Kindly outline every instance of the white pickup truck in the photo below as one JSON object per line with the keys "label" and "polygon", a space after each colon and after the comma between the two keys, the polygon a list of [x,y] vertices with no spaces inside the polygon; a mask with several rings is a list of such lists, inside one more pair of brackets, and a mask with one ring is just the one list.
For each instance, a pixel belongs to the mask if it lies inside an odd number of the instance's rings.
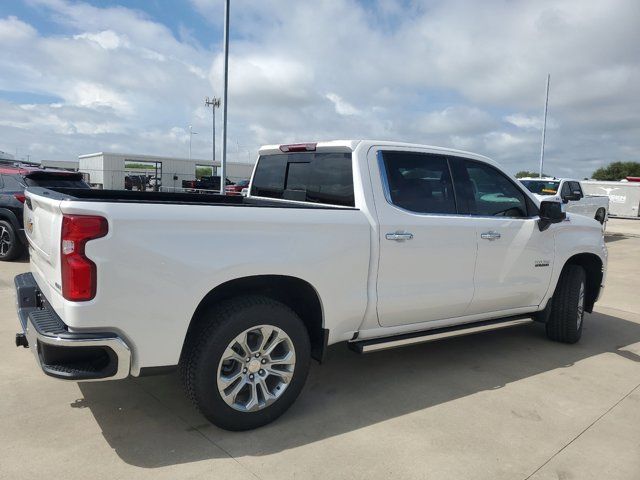
{"label": "white pickup truck", "polygon": [[528,178],[519,179],[539,200],[548,200],[553,199],[557,201],[562,201],[566,206],[566,211],[596,219],[602,226],[607,221],[609,209],[609,197],[602,195],[585,195],[582,188],[580,181],[566,178]]}
{"label": "white pickup truck", "polygon": [[601,227],[592,219],[563,213],[560,201],[539,201],[494,162],[480,155],[435,147],[389,142],[354,140],[262,147],[246,197],[150,192],[29,188],[26,193],[25,223],[31,256],[31,272],[16,276],[17,304],[21,330],[16,336],[16,345],[30,347],[45,374],[67,380],[111,380],[179,368],[189,395],[206,418],[224,429],[252,429],[276,419],[292,404],[304,385],[311,357],[321,361],[329,345],[344,341],[356,352],[363,353],[537,321],[544,323],[549,339],[573,344],[581,337],[584,311],[591,312],[604,284],[607,254]]}

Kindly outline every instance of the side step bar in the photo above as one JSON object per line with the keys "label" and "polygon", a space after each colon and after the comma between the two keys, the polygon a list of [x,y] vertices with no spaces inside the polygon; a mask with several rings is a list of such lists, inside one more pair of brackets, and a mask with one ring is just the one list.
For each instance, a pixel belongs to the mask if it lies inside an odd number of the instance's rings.
{"label": "side step bar", "polygon": [[359,341],[349,342],[349,348],[358,353],[367,353],[394,348],[472,334],[491,330],[495,330],[528,324],[533,322],[532,318],[528,316],[523,317],[519,316],[471,323],[460,325],[410,333],[380,338]]}

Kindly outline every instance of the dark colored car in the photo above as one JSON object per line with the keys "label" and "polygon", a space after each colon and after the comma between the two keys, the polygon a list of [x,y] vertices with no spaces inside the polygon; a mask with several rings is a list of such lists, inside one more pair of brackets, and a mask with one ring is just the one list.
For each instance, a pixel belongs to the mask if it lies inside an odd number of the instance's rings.
{"label": "dark colored car", "polygon": [[81,173],[60,170],[42,169],[28,166],[0,165],[0,261],[9,261],[18,258],[25,252],[27,243],[24,232],[23,215],[25,196],[24,192],[26,187],[46,187],[91,188],[83,179]]}
{"label": "dark colored car", "polygon": [[250,183],[248,179],[244,179],[239,181],[234,184],[225,186],[225,191],[227,195],[241,195],[242,191],[244,188],[248,188],[249,184]]}
{"label": "dark colored car", "polygon": [[[190,189],[215,190],[220,190],[220,176],[203,176],[198,180],[182,180],[182,188],[186,189]],[[227,177],[226,181],[225,186],[232,185],[232,183]]]}

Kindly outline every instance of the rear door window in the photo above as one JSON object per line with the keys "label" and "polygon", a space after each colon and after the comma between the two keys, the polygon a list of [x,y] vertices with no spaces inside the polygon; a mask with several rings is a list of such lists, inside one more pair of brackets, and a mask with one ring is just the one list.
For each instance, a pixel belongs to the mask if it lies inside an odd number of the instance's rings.
{"label": "rear door window", "polygon": [[17,175],[2,175],[3,190],[11,192],[18,192],[24,190],[25,186],[22,181],[21,177]]}
{"label": "rear door window", "polygon": [[346,206],[354,206],[354,197],[351,153],[323,153],[307,152],[299,153],[264,155],[259,158],[251,189],[251,195],[271,198],[301,201],[322,204]]}
{"label": "rear door window", "polygon": [[389,201],[399,207],[412,212],[427,214],[453,214],[457,213],[455,197],[447,159],[445,156],[439,155],[413,152],[383,151],[382,156],[384,171],[388,188]]}
{"label": "rear door window", "polygon": [[573,181],[570,182],[570,188],[572,192],[572,193],[577,194],[581,197],[583,197],[583,193],[579,182]]}

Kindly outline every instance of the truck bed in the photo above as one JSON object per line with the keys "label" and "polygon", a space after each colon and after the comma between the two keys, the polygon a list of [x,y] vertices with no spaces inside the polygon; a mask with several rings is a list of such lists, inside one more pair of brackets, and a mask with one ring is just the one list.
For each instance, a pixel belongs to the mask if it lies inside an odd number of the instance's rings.
{"label": "truck bed", "polygon": [[78,200],[92,202],[154,204],[212,205],[219,206],[252,207],[287,208],[304,209],[326,209],[353,210],[354,208],[319,204],[278,201],[259,198],[213,194],[165,192],[154,192],[119,190],[83,189],[65,188],[48,188],[32,187],[27,190],[34,193],[58,200]]}

